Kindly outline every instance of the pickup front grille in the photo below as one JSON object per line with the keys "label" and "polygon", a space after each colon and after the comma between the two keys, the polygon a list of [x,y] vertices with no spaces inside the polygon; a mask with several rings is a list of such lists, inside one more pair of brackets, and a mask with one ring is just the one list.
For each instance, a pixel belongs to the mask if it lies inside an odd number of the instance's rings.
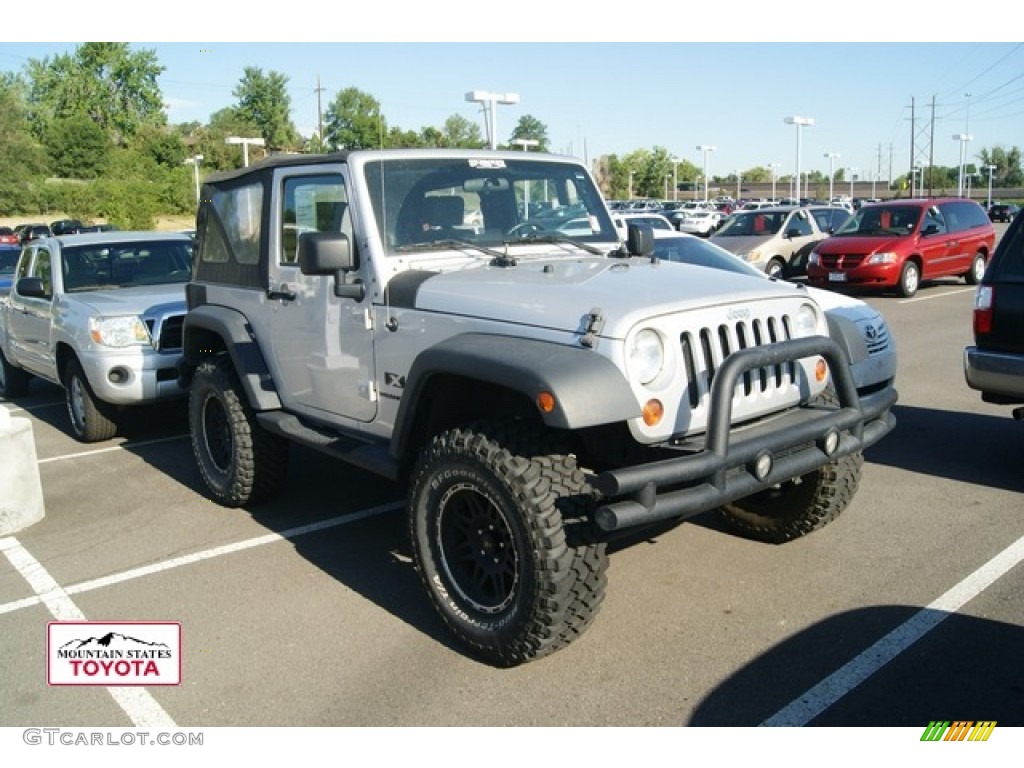
{"label": "pickup front grille", "polygon": [[[680,335],[681,353],[686,376],[686,395],[692,409],[706,404],[715,374],[729,355],[738,350],[791,340],[792,335],[788,316],[769,317],[735,321],[701,329],[695,332],[687,331]],[[745,372],[737,385],[734,397],[771,397],[775,392],[788,389],[796,377],[795,362]]]}
{"label": "pickup front grille", "polygon": [[157,351],[170,351],[181,350],[183,343],[183,330],[184,314],[174,315],[156,319],[146,318],[145,322],[154,341]]}

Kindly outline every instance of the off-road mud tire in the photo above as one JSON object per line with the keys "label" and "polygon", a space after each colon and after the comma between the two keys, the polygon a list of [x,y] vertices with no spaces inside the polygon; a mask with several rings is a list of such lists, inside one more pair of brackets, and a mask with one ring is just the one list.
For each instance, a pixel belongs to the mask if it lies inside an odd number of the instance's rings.
{"label": "off-road mud tire", "polygon": [[488,423],[450,430],[435,436],[419,457],[409,495],[409,521],[415,561],[425,588],[441,617],[462,646],[481,659],[498,667],[510,667],[550,654],[577,639],[592,622],[606,593],[608,563],[605,543],[599,539],[589,521],[595,497],[573,455],[557,453],[535,426],[516,423]]}
{"label": "off-road mud tire", "polygon": [[210,493],[219,504],[230,507],[240,507],[270,498],[279,491],[286,478],[289,453],[287,440],[270,433],[260,427],[247,401],[229,357],[223,354],[200,363],[195,372],[189,394],[189,423],[192,448],[199,471]]}
{"label": "off-road mud tire", "polygon": [[[863,456],[860,451],[831,462],[808,474],[724,506],[719,509],[727,525],[739,534],[749,538],[770,543],[782,543],[798,538],[821,528],[837,518],[846,508],[855,495],[860,480]],[[823,404],[838,405],[838,397],[831,385],[817,400]]]}

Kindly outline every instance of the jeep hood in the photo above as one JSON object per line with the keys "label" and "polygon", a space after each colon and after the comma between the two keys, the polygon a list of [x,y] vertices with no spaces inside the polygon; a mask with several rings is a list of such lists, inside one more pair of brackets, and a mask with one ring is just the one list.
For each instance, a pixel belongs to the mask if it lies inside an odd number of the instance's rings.
{"label": "jeep hood", "polygon": [[146,314],[156,310],[164,312],[180,310],[181,315],[185,313],[185,283],[168,284],[70,293],[63,296],[65,301],[71,301],[90,307],[96,315],[108,316]]}
{"label": "jeep hood", "polygon": [[388,287],[393,300],[404,293],[405,301],[394,301],[422,310],[541,327],[577,333],[591,312],[597,310],[606,321],[601,336],[623,339],[630,328],[642,319],[718,305],[732,305],[789,297],[807,299],[803,286],[703,267],[647,259],[584,258],[576,259],[525,261],[510,267],[487,266],[425,276],[414,271],[393,277],[391,282],[416,281],[414,290],[394,290],[394,285]]}

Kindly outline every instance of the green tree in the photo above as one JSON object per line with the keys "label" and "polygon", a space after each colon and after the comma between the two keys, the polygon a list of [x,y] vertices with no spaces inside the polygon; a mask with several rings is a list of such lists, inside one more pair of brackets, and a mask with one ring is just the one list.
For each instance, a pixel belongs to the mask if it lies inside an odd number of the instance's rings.
{"label": "green tree", "polygon": [[0,80],[0,168],[4,169],[0,177],[0,215],[10,215],[30,210],[33,200],[33,185],[44,177],[47,170],[47,156],[42,146],[33,138],[27,118],[23,84],[16,78],[7,77]]}
{"label": "green tree", "polygon": [[453,114],[446,119],[443,128],[443,143],[437,146],[452,148],[480,149],[486,145],[479,125],[470,121],[458,114]]}
{"label": "green tree", "polygon": [[988,172],[987,166],[991,165],[996,167],[992,171],[993,187],[1012,187],[1021,186],[1024,181],[1024,175],[1021,168],[1021,150],[1017,147],[1007,149],[999,145],[994,145],[991,149],[983,148],[978,155],[979,164],[984,172],[986,186],[987,186]]}
{"label": "green tree", "polygon": [[132,51],[127,43],[107,42],[87,42],[79,46],[73,54],[62,54],[52,58],[30,59],[26,67],[29,84],[29,104],[33,122],[41,137],[53,121],[77,115],[86,115],[120,145],[143,124],[164,124],[163,99],[156,79],[165,69],[157,62],[155,50]]}
{"label": "green tree", "polygon": [[530,115],[523,115],[519,120],[510,137],[509,145],[515,147],[514,140],[534,140],[538,142],[537,147],[532,147],[531,151],[547,152],[551,149],[547,126],[534,116]]}
{"label": "green tree", "polygon": [[56,175],[67,178],[92,179],[101,176],[108,167],[112,145],[108,133],[85,114],[73,114],[67,117],[57,119],[51,122],[44,137],[44,143],[51,158],[51,166]]}
{"label": "green tree", "polygon": [[268,149],[272,151],[294,149],[300,146],[300,139],[291,118],[291,101],[287,91],[288,77],[278,72],[272,71],[265,75],[259,67],[245,67],[243,76],[238,86],[234,89],[233,94],[238,101],[235,110],[240,119],[258,127],[260,136],[265,140]]}
{"label": "green tree", "polygon": [[346,149],[350,150],[380,147],[387,132],[386,122],[381,112],[379,102],[372,96],[351,86],[339,92],[326,111],[325,143],[332,150]]}

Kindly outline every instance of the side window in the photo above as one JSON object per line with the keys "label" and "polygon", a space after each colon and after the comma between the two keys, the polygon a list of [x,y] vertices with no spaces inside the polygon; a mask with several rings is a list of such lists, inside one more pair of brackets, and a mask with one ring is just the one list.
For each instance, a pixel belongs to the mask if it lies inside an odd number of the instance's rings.
{"label": "side window", "polygon": [[994,263],[996,280],[1019,283],[1024,282],[1024,228],[1018,226],[1009,229],[998,247]]}
{"label": "side window", "polygon": [[208,231],[204,239],[201,258],[203,262],[224,263],[228,261],[232,253],[238,264],[258,265],[261,228],[262,198],[263,189],[262,184],[257,183],[225,190],[217,189],[212,197],[211,202],[223,227],[223,238]]}
{"label": "side window", "polygon": [[937,233],[943,233],[947,232],[947,226],[945,218],[940,211],[936,211],[934,207],[929,207],[926,211],[921,227],[922,232],[926,229],[933,226],[937,228]]}
{"label": "side window", "polygon": [[53,288],[52,283],[52,262],[50,252],[44,248],[40,248],[37,252],[35,260],[30,276],[41,278],[46,295],[52,295]]}
{"label": "side window", "polygon": [[346,188],[342,176],[337,174],[285,178],[282,199],[280,243],[281,251],[278,255],[278,262],[282,264],[297,264],[298,235],[307,232],[342,232],[352,237],[353,233]]}
{"label": "side window", "polygon": [[796,230],[798,236],[808,236],[812,234],[812,230],[811,225],[808,219],[802,218],[798,215],[793,215],[790,220],[786,225],[787,231]]}
{"label": "side window", "polygon": [[24,249],[23,254],[24,258],[21,259],[16,275],[15,280],[28,276],[28,272],[31,261],[31,257],[28,253],[28,249]]}
{"label": "side window", "polygon": [[949,231],[959,231],[981,226],[988,226],[988,218],[983,209],[973,202],[964,201],[949,203],[942,206],[942,210],[946,216]]}

